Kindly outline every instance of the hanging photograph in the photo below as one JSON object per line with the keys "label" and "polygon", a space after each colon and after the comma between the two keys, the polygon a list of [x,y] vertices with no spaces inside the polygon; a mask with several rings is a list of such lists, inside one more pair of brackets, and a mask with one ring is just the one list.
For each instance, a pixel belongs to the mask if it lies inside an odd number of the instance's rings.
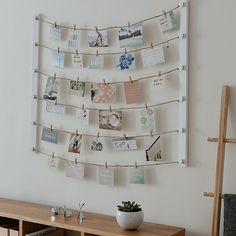
{"label": "hanging photograph", "polygon": [[50,40],[55,41],[60,41],[61,39],[61,30],[59,26],[55,26],[54,24],[50,26]]}
{"label": "hanging photograph", "polygon": [[160,143],[161,139],[160,136],[156,136],[158,137],[149,137],[145,138],[144,143],[145,145],[146,161],[158,161],[162,159],[161,147]]}
{"label": "hanging photograph", "polygon": [[148,109],[144,109],[140,110],[139,115],[139,121],[141,128],[142,131],[147,132],[154,131],[156,130],[155,117],[154,109],[150,108],[146,108]]}
{"label": "hanging photograph", "polygon": [[71,152],[79,154],[81,150],[82,134],[71,134],[69,144],[68,152]]}
{"label": "hanging photograph", "polygon": [[118,55],[116,61],[117,61],[116,64],[116,68],[118,71],[129,70],[135,69],[135,54],[133,53],[125,53],[127,54]]}
{"label": "hanging photograph", "polygon": [[165,32],[170,31],[176,28],[177,24],[176,23],[176,19],[173,11],[171,11],[159,17],[159,23],[161,32]]}
{"label": "hanging photograph", "polygon": [[143,66],[145,68],[151,66],[152,66],[163,63],[165,62],[163,46],[162,45],[151,48],[143,49],[141,50],[141,54]]}
{"label": "hanging photograph", "polygon": [[132,184],[145,184],[145,176],[144,167],[139,167],[137,168],[133,167],[135,168],[130,168],[129,171],[129,183]]}
{"label": "hanging photograph", "polygon": [[72,95],[77,95],[84,96],[85,90],[85,83],[83,82],[72,80],[70,81],[70,85],[69,94]]}
{"label": "hanging photograph", "polygon": [[115,101],[116,97],[116,87],[114,84],[98,83],[93,83],[95,84],[91,84],[91,101],[95,103],[111,103]]}
{"label": "hanging photograph", "polygon": [[67,163],[65,169],[66,177],[74,178],[82,180],[84,177],[84,165],[80,164],[76,164],[68,162]]}
{"label": "hanging photograph", "polygon": [[121,130],[122,122],[122,112],[120,111],[110,111],[112,112],[105,110],[99,110],[99,128],[101,129],[118,130],[116,131]]}
{"label": "hanging photograph", "polygon": [[80,124],[81,125],[83,125],[88,126],[89,124],[89,109],[87,109],[77,108],[76,111],[76,117]]}
{"label": "hanging photograph", "polygon": [[124,82],[124,89],[126,101],[126,104],[131,104],[140,103],[140,96],[139,81],[137,80],[135,81],[130,81]]}
{"label": "hanging photograph", "polygon": [[48,77],[45,90],[44,95],[44,99],[50,100],[51,101],[55,101],[57,100],[58,88],[58,82],[52,77]]}
{"label": "hanging photograph", "polygon": [[78,35],[77,31],[73,30],[69,30],[68,37],[68,44],[67,42],[68,48],[74,49],[78,48]]}
{"label": "hanging photograph", "polygon": [[62,115],[65,113],[65,107],[64,105],[60,105],[56,104],[53,102],[47,102],[46,105],[46,111],[49,113],[53,113],[57,114]]}
{"label": "hanging photograph", "polygon": [[143,44],[143,33],[142,24],[140,23],[141,24],[137,24],[121,28],[120,29],[118,32],[119,36],[119,40],[120,46],[121,48],[132,47],[134,47]]}
{"label": "hanging photograph", "polygon": [[104,138],[100,137],[95,137],[92,139],[91,146],[91,150],[94,151],[102,151],[104,147]]}
{"label": "hanging photograph", "polygon": [[137,142],[135,138],[129,138],[123,139],[125,138],[120,138],[118,139],[112,139],[112,142],[114,150],[118,151],[122,151],[135,150],[137,149]]}
{"label": "hanging photograph", "polygon": [[104,65],[104,56],[102,55],[95,55],[90,57],[89,65],[89,69],[103,69]]}
{"label": "hanging photograph", "polygon": [[112,186],[114,185],[115,172],[114,168],[110,168],[102,167],[100,166],[98,170],[98,183],[103,185]]}
{"label": "hanging photograph", "polygon": [[73,54],[71,55],[72,59],[72,67],[82,69],[83,67],[83,56],[80,54]]}
{"label": "hanging photograph", "polygon": [[52,66],[64,69],[64,57],[65,57],[64,53],[59,52],[55,51],[53,51],[51,55],[51,60]]}
{"label": "hanging photograph", "polygon": [[106,30],[102,30],[100,31],[88,31],[88,41],[89,47],[108,47],[107,31]]}
{"label": "hanging photograph", "polygon": [[42,129],[42,133],[41,140],[44,141],[56,144],[58,143],[58,138],[59,134],[58,130],[52,130],[48,128],[43,127],[45,128]]}

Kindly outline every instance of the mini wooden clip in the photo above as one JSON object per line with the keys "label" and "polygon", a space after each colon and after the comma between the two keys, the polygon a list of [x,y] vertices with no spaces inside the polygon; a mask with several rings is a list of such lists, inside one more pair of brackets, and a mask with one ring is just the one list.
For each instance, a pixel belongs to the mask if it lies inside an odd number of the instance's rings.
{"label": "mini wooden clip", "polygon": [[98,58],[99,54],[98,50],[96,50],[96,51],[96,55]]}
{"label": "mini wooden clip", "polygon": [[60,49],[59,46],[57,52],[58,50],[58,55],[60,53]]}
{"label": "mini wooden clip", "polygon": [[106,82],[104,78],[103,81],[104,85],[106,85]]}
{"label": "mini wooden clip", "polygon": [[109,111],[112,112],[111,105],[109,107]]}
{"label": "mini wooden clip", "polygon": [[52,156],[53,159],[55,157],[55,153],[53,151]]}
{"label": "mini wooden clip", "polygon": [[96,32],[98,32],[98,27],[96,25],[95,28]]}
{"label": "mini wooden clip", "polygon": [[158,76],[161,77],[161,75],[162,75],[160,70],[159,69]]}
{"label": "mini wooden clip", "polygon": [[52,133],[53,129],[52,125],[51,124],[50,129]]}
{"label": "mini wooden clip", "polygon": [[78,131],[77,128],[75,132],[76,136],[78,135]]}
{"label": "mini wooden clip", "polygon": [[129,82],[132,83],[132,78],[133,77],[129,76]]}
{"label": "mini wooden clip", "polygon": [[166,43],[167,44],[166,47],[169,48],[170,47],[169,42],[168,40]]}
{"label": "mini wooden clip", "polygon": [[53,77],[55,81],[56,77],[56,73],[54,73],[54,77]]}
{"label": "mini wooden clip", "polygon": [[162,10],[163,15],[166,17],[166,11],[164,10]]}
{"label": "mini wooden clip", "polygon": [[57,23],[55,21],[54,26],[56,29],[57,27]]}
{"label": "mini wooden clip", "polygon": [[130,22],[128,20],[128,26],[130,29]]}
{"label": "mini wooden clip", "polygon": [[152,138],[154,137],[153,134],[152,130],[151,132],[150,130],[150,134]]}
{"label": "mini wooden clip", "polygon": [[107,162],[105,162],[105,168],[108,168]]}
{"label": "mini wooden clip", "polygon": [[125,47],[124,51],[125,49],[125,56],[127,53],[127,49]]}
{"label": "mini wooden clip", "polygon": [[148,107],[146,103],[145,104],[146,111],[148,108]]}
{"label": "mini wooden clip", "polygon": [[97,132],[97,138],[99,138],[99,132]]}
{"label": "mini wooden clip", "polygon": [[84,104],[82,104],[82,111],[84,111]]}
{"label": "mini wooden clip", "polygon": [[151,45],[150,46],[152,50],[153,48],[153,43],[151,41]]}
{"label": "mini wooden clip", "polygon": [[74,24],[74,31],[76,31],[76,24]]}
{"label": "mini wooden clip", "polygon": [[127,140],[127,137],[125,133],[123,134],[124,140]]}
{"label": "mini wooden clip", "polygon": [[77,162],[77,158],[75,158],[75,165],[77,165],[78,161]]}
{"label": "mini wooden clip", "polygon": [[76,56],[78,56],[79,52],[78,54],[78,49],[76,49]]}
{"label": "mini wooden clip", "polygon": [[137,163],[135,160],[135,168],[138,168]]}
{"label": "mini wooden clip", "polygon": [[59,101],[55,100],[55,106],[57,106],[58,102]]}

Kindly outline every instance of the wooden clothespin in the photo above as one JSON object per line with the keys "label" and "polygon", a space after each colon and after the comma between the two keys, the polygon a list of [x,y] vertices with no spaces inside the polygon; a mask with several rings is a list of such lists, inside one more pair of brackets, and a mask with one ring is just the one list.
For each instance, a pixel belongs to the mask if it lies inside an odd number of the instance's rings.
{"label": "wooden clothespin", "polygon": [[132,78],[133,77],[129,76],[129,82],[132,83]]}
{"label": "wooden clothespin", "polygon": [[76,56],[78,56],[79,52],[78,54],[78,49],[76,49]]}
{"label": "wooden clothespin", "polygon": [[57,52],[58,50],[58,55],[60,53],[60,49],[59,46]]}
{"label": "wooden clothespin", "polygon": [[77,128],[75,132],[76,136],[78,135],[78,131]]}
{"label": "wooden clothespin", "polygon": [[107,170],[108,167],[107,162],[105,162],[105,167]]}
{"label": "wooden clothespin", "polygon": [[52,156],[52,160],[55,156],[55,153],[53,151]]}
{"label": "wooden clothespin", "polygon": [[53,131],[52,124],[50,127],[50,131],[52,132]]}
{"label": "wooden clothespin", "polygon": [[124,140],[127,140],[127,137],[125,133],[123,134]]}
{"label": "wooden clothespin", "polygon": [[97,26],[95,26],[96,33],[97,32],[99,31]]}
{"label": "wooden clothespin", "polygon": [[77,82],[79,82],[80,78],[79,80],[79,75],[77,78]]}
{"label": "wooden clothespin", "polygon": [[145,104],[146,111],[148,108],[148,107],[146,103]]}
{"label": "wooden clothespin", "polygon": [[124,51],[125,49],[125,56],[127,53],[127,49],[125,47]]}
{"label": "wooden clothespin", "polygon": [[82,111],[84,111],[85,107],[84,109],[84,104],[82,104]]}
{"label": "wooden clothespin", "polygon": [[97,132],[97,138],[99,138],[99,132]]}
{"label": "wooden clothespin", "polygon": [[112,112],[111,105],[109,107],[109,112],[111,113]]}
{"label": "wooden clothespin", "polygon": [[135,160],[135,168],[138,168],[137,163]]}
{"label": "wooden clothespin", "polygon": [[76,24],[74,24],[74,31],[76,31]]}
{"label": "wooden clothespin", "polygon": [[106,85],[106,82],[104,78],[103,81],[104,85]]}
{"label": "wooden clothespin", "polygon": [[151,41],[151,45],[150,46],[152,50],[153,48],[153,43]]}
{"label": "wooden clothespin", "polygon": [[78,161],[77,162],[77,158],[75,158],[75,165],[77,165]]}
{"label": "wooden clothespin", "polygon": [[54,27],[57,28],[57,24],[55,20]]}
{"label": "wooden clothespin", "polygon": [[169,48],[170,47],[169,42],[168,40],[166,43],[166,47]]}
{"label": "wooden clothespin", "polygon": [[159,69],[158,76],[161,77],[161,75],[162,75],[160,70]]}
{"label": "wooden clothespin", "polygon": [[130,22],[128,20],[128,26],[130,29]]}
{"label": "wooden clothespin", "polygon": [[56,77],[56,73],[54,73],[54,77],[53,77],[55,81]]}
{"label": "wooden clothespin", "polygon": [[164,10],[162,10],[162,12],[164,16],[165,18],[166,16],[166,11]]}
{"label": "wooden clothespin", "polygon": [[150,131],[150,134],[153,139],[154,135],[153,137],[153,131]]}
{"label": "wooden clothespin", "polygon": [[98,50],[96,50],[96,51],[96,55],[98,58],[99,54]]}
{"label": "wooden clothespin", "polygon": [[58,102],[59,101],[55,100],[55,106],[57,106]]}

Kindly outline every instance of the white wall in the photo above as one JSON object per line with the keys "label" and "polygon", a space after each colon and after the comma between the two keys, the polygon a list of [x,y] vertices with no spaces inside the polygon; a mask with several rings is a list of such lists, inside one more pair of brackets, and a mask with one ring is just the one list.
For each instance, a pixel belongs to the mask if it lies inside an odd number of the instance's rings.
{"label": "white wall", "polygon": [[[187,235],[196,236],[205,236],[210,234],[212,200],[202,197],[202,191],[213,191],[216,154],[216,145],[207,143],[207,136],[216,136],[218,131],[218,120],[221,85],[227,84],[232,86],[231,93],[228,134],[231,138],[236,136],[235,122],[236,118],[235,102],[236,92],[234,73],[236,59],[234,47],[236,36],[233,29],[235,4],[233,0],[224,1],[217,0],[199,1],[191,1],[190,14],[190,102],[189,106],[190,114],[190,140],[189,167],[184,169],[176,167],[157,167],[156,172],[156,179],[155,184],[142,186],[124,186],[112,188],[101,186],[92,181],[81,182],[64,177],[63,173],[47,169],[47,159],[36,156],[30,151],[29,139],[31,124],[31,92],[32,46],[33,39],[32,28],[32,18],[39,13],[54,17],[63,22],[77,22],[83,25],[94,25],[94,21],[101,25],[120,24],[127,24],[126,20],[132,16],[135,21],[159,13],[160,9],[167,9],[177,4],[175,0],[168,1],[144,0],[117,1],[101,0],[97,1],[87,0],[56,1],[14,0],[1,0],[0,19],[1,38],[0,50],[1,78],[0,95],[1,117],[0,128],[1,132],[0,141],[0,156],[1,160],[0,171],[0,196],[49,204],[65,204],[70,207],[77,207],[79,201],[86,201],[86,210],[113,215],[117,204],[124,199],[135,199],[142,204],[145,214],[145,220],[155,222],[180,226],[187,228]],[[233,155],[236,147],[227,145],[225,173],[225,192],[236,193],[234,168],[236,161]]]}

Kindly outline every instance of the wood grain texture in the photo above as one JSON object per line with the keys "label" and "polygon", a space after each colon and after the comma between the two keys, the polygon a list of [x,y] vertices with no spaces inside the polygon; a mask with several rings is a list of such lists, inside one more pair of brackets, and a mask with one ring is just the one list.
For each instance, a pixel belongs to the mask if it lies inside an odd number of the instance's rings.
{"label": "wood grain texture", "polygon": [[185,229],[177,227],[158,224],[144,222],[137,231],[132,231],[122,230],[117,224],[115,217],[93,213],[85,212],[85,217],[83,223],[79,224],[76,218],[76,211],[73,211],[73,216],[70,218],[64,218],[62,214],[52,218],[50,212],[50,207],[48,206],[37,204],[14,200],[4,199],[0,199],[0,216],[20,220],[20,236],[24,236],[24,233],[32,229],[29,227],[42,227],[42,225],[53,226],[65,229],[81,232],[81,235],[90,235],[113,236],[185,236]]}

